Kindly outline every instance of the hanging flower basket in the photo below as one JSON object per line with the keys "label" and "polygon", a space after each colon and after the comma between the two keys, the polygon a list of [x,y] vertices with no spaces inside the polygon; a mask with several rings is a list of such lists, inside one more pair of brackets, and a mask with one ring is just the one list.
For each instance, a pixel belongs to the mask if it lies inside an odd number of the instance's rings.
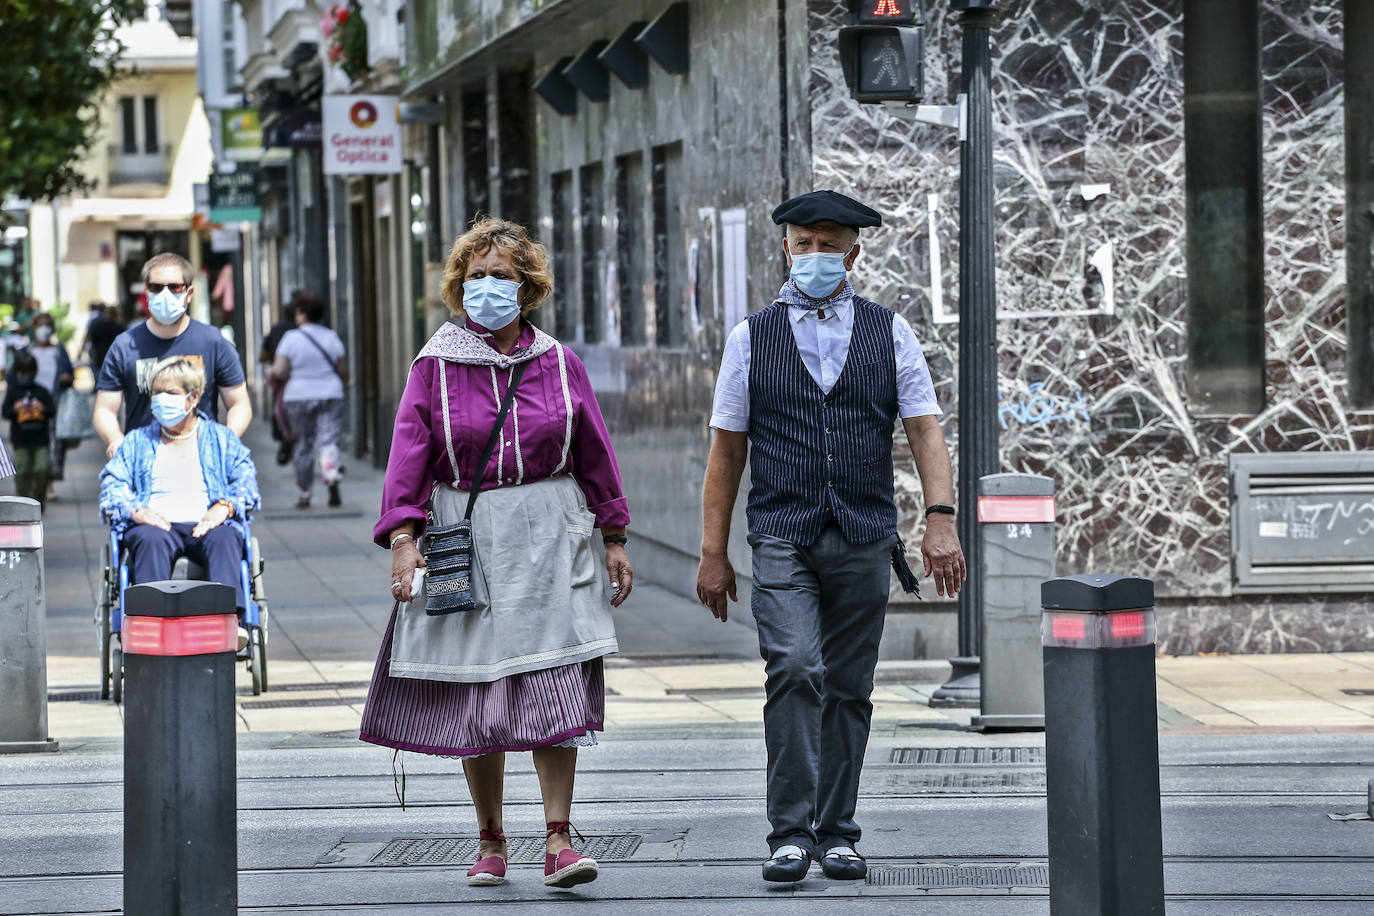
{"label": "hanging flower basket", "polygon": [[355,81],[369,72],[367,57],[367,27],[357,0],[342,5],[337,3],[330,6],[328,13],[321,22],[321,32],[329,42],[327,53],[329,61],[341,67],[350,80]]}

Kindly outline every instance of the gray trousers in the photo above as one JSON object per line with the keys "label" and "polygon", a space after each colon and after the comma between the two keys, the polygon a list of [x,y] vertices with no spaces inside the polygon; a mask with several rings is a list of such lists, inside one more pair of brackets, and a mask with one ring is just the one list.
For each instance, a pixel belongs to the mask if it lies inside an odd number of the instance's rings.
{"label": "gray trousers", "polygon": [[792,843],[819,855],[831,847],[856,844],[862,835],[855,818],[859,781],[871,723],[873,678],[889,592],[890,558],[895,536],[869,544],[852,545],[832,522],[812,545],[803,546],[766,535],[751,534],[753,581],[752,602],[766,674],[765,731],[768,759],[767,810],[772,829],[768,837],[770,851]]}

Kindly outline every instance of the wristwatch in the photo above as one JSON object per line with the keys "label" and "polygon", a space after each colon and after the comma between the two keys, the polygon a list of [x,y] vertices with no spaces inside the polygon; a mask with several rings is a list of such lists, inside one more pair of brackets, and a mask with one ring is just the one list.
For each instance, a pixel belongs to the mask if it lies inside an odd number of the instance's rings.
{"label": "wristwatch", "polygon": [[928,518],[933,514],[940,514],[955,515],[956,511],[955,507],[947,504],[933,504],[925,508],[925,517]]}

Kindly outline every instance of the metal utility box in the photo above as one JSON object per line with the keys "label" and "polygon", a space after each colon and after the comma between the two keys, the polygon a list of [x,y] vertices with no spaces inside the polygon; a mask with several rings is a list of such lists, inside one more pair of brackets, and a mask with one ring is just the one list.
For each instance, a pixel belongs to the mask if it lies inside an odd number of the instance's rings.
{"label": "metal utility box", "polygon": [[981,620],[981,714],[973,718],[973,726],[985,729],[1038,729],[1044,727],[1044,698],[1040,639],[1042,583],[1055,575],[1055,484],[1052,478],[1039,475],[1007,473],[985,476],[979,480],[978,517],[984,575],[984,599]]}
{"label": "metal utility box", "polygon": [[21,497],[0,497],[0,753],[55,752],[59,745],[48,735],[43,538],[41,507],[37,501]]}
{"label": "metal utility box", "polygon": [[1374,454],[1343,452],[1281,454],[1239,454],[1230,456],[1231,527],[1235,593],[1314,592],[1374,592]]}

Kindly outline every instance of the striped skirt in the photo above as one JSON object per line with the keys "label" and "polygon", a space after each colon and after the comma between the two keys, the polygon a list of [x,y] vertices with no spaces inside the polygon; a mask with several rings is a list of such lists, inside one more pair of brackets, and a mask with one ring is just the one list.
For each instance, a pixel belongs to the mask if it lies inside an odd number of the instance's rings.
{"label": "striped skirt", "polygon": [[397,612],[393,609],[375,668],[362,719],[360,740],[398,749],[436,755],[464,757],[506,751],[524,751],[553,746],[596,743],[583,739],[604,728],[604,683],[602,659],[517,674],[486,683],[467,683],[391,677],[389,673],[393,629]]}

